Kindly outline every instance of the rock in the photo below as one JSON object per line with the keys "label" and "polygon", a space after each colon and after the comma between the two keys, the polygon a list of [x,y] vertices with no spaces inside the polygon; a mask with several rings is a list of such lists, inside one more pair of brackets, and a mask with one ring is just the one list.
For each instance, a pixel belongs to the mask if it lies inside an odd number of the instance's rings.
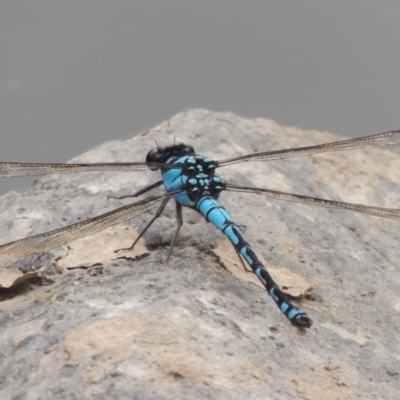
{"label": "rock", "polygon": [[[400,343],[399,339],[400,283],[400,226],[399,222],[345,211],[326,209],[268,199],[259,195],[225,192],[219,197],[277,281],[295,296],[314,289],[316,301],[305,300],[302,306],[315,323],[303,336],[283,316],[252,274],[244,272],[233,248],[221,233],[192,210],[184,210],[184,224],[169,262],[165,261],[175,224],[175,211],[172,203],[146,234],[134,252],[114,253],[116,249],[128,246],[155,212],[146,213],[128,222],[38,256],[2,262],[3,271],[12,270],[5,279],[11,287],[14,277],[21,282],[21,272],[36,275],[34,282],[21,288],[2,289],[0,349],[0,398],[29,399],[57,398],[158,399],[298,399],[400,399]],[[244,162],[218,170],[225,181],[350,202],[394,208],[398,205],[400,174],[399,147],[389,149],[376,147],[269,162]],[[229,113],[214,113],[204,110],[189,110],[175,116],[150,131],[125,141],[118,140],[105,143],[73,160],[77,162],[143,161],[149,149],[181,141],[191,143],[197,152],[218,160],[254,152],[318,144],[342,139],[329,133],[280,126],[271,120],[241,118]],[[2,243],[47,231],[95,216],[132,201],[107,198],[129,194],[160,178],[159,172],[139,171],[135,172],[95,172],[41,177],[24,193],[8,193],[0,199],[0,225]]]}

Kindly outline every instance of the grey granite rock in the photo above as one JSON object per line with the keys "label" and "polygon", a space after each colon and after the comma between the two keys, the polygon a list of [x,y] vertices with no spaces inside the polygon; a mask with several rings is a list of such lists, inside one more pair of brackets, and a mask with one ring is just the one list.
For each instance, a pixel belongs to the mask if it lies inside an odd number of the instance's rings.
{"label": "grey granite rock", "polygon": [[[315,322],[304,336],[289,324],[251,274],[244,272],[231,246],[221,233],[191,210],[185,210],[183,227],[169,263],[165,263],[168,244],[175,227],[173,203],[152,227],[134,251],[115,254],[114,250],[129,245],[151,216],[148,212],[133,220],[51,251],[40,258],[32,256],[17,260],[2,259],[0,277],[9,286],[24,272],[47,278],[47,285],[36,278],[22,289],[1,289],[3,301],[0,305],[0,398],[5,399],[298,399],[400,399],[400,269],[400,223],[353,213],[269,200],[261,196],[235,193],[223,193],[220,198],[277,281],[295,295],[313,288],[319,301],[305,301],[303,307]],[[219,169],[225,181],[362,204],[398,208],[400,173],[399,148],[388,149],[376,147],[279,161],[243,163]],[[79,162],[142,161],[155,142],[165,146],[179,140],[191,143],[198,153],[218,159],[259,151],[317,144],[341,139],[328,133],[279,126],[275,122],[262,119],[244,119],[229,113],[216,113],[195,109],[181,113],[148,132],[125,141],[118,140],[105,143],[75,159]],[[8,193],[0,199],[0,230],[2,243],[61,227],[108,211],[130,201],[107,198],[127,194],[159,179],[159,172],[140,171],[112,173],[97,172],[41,177],[24,193]]]}

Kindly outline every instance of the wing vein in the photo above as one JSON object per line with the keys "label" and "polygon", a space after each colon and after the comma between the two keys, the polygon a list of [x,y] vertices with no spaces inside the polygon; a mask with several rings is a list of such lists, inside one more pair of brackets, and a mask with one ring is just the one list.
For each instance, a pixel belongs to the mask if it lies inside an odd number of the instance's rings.
{"label": "wing vein", "polygon": [[364,147],[370,145],[391,145],[400,143],[400,131],[392,131],[379,134],[352,139],[323,144],[314,146],[300,147],[291,149],[287,149],[250,154],[223,160],[217,162],[217,166],[221,167],[241,162],[250,161],[262,161],[282,159],[304,156],[320,153],[352,149]]}
{"label": "wing vein", "polygon": [[124,206],[84,221],[79,222],[71,225],[30,237],[5,244],[0,246],[0,255],[7,254],[11,254],[17,257],[25,256],[32,253],[45,251],[66,244],[83,237],[91,235],[104,229],[135,217],[158,205],[167,197],[172,197],[174,193],[163,193]]}
{"label": "wing vein", "polygon": [[260,194],[264,196],[281,200],[310,205],[328,208],[343,209],[389,219],[400,220],[400,210],[398,209],[383,208],[350,203],[324,199],[284,192],[262,188],[239,186],[230,184],[226,184],[225,189],[231,191]]}

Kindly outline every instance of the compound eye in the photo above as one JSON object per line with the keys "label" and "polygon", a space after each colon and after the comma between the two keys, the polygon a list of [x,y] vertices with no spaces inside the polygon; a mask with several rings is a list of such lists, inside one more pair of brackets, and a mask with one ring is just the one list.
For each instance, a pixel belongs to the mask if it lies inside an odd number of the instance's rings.
{"label": "compound eye", "polygon": [[151,163],[157,162],[158,150],[152,149],[154,150],[149,151],[149,152],[146,157],[146,162]]}

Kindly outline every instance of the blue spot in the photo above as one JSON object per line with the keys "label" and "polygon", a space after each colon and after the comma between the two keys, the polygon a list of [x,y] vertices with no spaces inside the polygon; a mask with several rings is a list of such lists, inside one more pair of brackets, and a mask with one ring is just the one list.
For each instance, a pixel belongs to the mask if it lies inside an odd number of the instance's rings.
{"label": "blue spot", "polygon": [[[247,248],[245,247],[243,247],[240,252],[244,257],[249,265],[252,266],[253,264],[253,259],[249,256],[247,252]],[[265,280],[261,275],[257,274],[257,275],[264,284],[266,285],[266,281]]]}
{"label": "blue spot", "polygon": [[283,313],[287,312],[286,311],[289,307],[289,305],[288,304],[284,302],[284,304],[283,302],[280,308]]}
{"label": "blue spot", "polygon": [[279,298],[275,295],[274,290],[276,288],[272,288],[269,293],[272,298],[277,302],[278,302]]}
{"label": "blue spot", "polygon": [[236,245],[239,243],[239,240],[232,228],[232,226],[227,226],[229,227],[226,227],[224,232],[225,234],[235,246]]}
{"label": "blue spot", "polygon": [[299,314],[299,311],[295,310],[297,309],[293,309],[289,312],[288,317],[289,319],[293,319],[295,316]]}
{"label": "blue spot", "polygon": [[[258,268],[255,273],[257,275],[264,285],[268,284],[267,283],[265,279],[263,278],[261,274],[262,268]],[[270,295],[275,299],[275,297],[273,293],[273,289],[270,291]]]}

